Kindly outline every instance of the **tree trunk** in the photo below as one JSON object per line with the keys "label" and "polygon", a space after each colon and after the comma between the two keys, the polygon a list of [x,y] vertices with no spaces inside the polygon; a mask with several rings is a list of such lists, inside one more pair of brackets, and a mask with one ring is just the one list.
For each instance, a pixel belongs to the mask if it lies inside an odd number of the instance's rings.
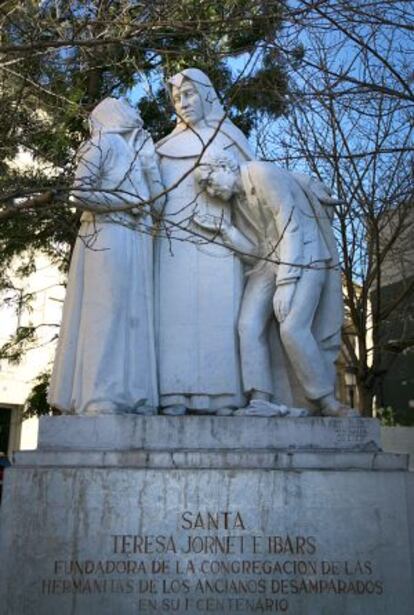
{"label": "tree trunk", "polygon": [[373,413],[373,402],[374,392],[372,387],[368,386],[363,382],[358,382],[357,385],[359,401],[359,409],[363,417],[372,417]]}

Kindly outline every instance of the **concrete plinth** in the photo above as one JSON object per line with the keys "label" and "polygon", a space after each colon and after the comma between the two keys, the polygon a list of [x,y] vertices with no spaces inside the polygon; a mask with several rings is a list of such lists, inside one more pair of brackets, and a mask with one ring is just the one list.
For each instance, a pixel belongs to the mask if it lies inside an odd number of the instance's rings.
{"label": "concrete plinth", "polygon": [[108,415],[99,417],[66,416],[41,419],[41,425],[39,433],[39,448],[44,449],[129,450],[133,449],[148,450],[173,450],[184,449],[203,450],[220,449],[224,450],[245,449],[297,449],[380,450],[380,428],[378,422],[370,419],[298,418],[285,418],[186,416],[177,417],[159,416]]}
{"label": "concrete plinth", "polygon": [[5,615],[138,615],[176,613],[183,615],[277,613],[296,615],[407,615],[414,613],[412,543],[413,484],[405,455],[383,454],[378,449],[378,426],[375,421],[322,419],[263,419],[195,417],[52,418],[42,421],[39,451],[16,454],[16,464],[7,472],[1,515],[1,613]]}

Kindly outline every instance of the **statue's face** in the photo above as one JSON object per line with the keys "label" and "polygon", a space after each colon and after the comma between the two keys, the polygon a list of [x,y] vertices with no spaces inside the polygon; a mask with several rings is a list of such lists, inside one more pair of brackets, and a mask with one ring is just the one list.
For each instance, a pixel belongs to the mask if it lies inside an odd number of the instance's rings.
{"label": "statue's face", "polygon": [[184,80],[180,87],[173,86],[172,91],[172,97],[177,115],[187,124],[194,126],[203,119],[204,113],[202,101],[194,85],[189,81]]}
{"label": "statue's face", "polygon": [[207,192],[210,196],[219,198],[228,202],[236,192],[237,184],[237,174],[229,168],[219,167],[212,168],[207,178],[203,180],[203,184]]}

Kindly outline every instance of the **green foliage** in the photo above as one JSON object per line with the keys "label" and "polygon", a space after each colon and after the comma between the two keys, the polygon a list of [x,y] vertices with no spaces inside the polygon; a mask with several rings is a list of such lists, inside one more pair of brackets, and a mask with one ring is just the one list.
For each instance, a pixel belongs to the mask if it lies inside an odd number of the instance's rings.
{"label": "green foliage", "polygon": [[47,394],[50,378],[50,372],[44,372],[39,374],[31,391],[25,403],[23,414],[23,418],[26,419],[35,416],[41,416],[51,414],[52,410],[47,401]]}
{"label": "green foliage", "polygon": [[265,111],[271,115],[278,116],[286,110],[286,94],[288,86],[287,76],[282,70],[274,70],[277,65],[277,55],[274,62],[272,62],[273,54],[267,54],[263,59],[263,63],[262,68],[251,77],[242,79],[238,85],[235,99],[238,109],[243,112],[250,110],[257,111]]}
{"label": "green foliage", "polygon": [[380,421],[382,426],[392,427],[397,425],[395,414],[394,410],[390,407],[386,407],[384,408],[379,408],[376,413],[377,417]]}
{"label": "green foliage", "polygon": [[33,344],[36,340],[36,328],[32,326],[22,326],[17,329],[16,334],[0,348],[0,357],[7,359],[10,364],[18,364],[21,360],[24,354]]}
{"label": "green foliage", "polygon": [[392,427],[400,425],[405,427],[412,426],[414,427],[414,411],[410,410],[406,411],[402,410],[397,410],[390,406],[388,406],[377,409],[376,414],[377,417],[380,421],[383,426]]}
{"label": "green foliage", "polygon": [[143,97],[139,103],[139,110],[145,126],[150,132],[154,140],[157,141],[170,132],[175,127],[175,119],[174,119],[170,102],[167,98],[166,91],[165,89],[160,89],[151,97]]}

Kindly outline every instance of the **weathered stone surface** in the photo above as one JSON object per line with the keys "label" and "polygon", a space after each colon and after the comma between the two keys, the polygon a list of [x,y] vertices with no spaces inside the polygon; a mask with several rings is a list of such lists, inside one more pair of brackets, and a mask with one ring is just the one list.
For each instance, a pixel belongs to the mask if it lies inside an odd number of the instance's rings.
{"label": "weathered stone surface", "polygon": [[194,416],[172,417],[165,416],[103,415],[97,417],[67,416],[42,418],[39,434],[39,448],[69,448],[94,450],[157,449],[191,449],[196,450],[221,449],[342,449],[378,450],[380,446],[380,429],[378,421],[373,419],[301,418],[281,418]]}
{"label": "weathered stone surface", "polygon": [[174,613],[191,615],[287,612],[291,615],[412,615],[413,605],[406,473],[377,471],[245,470],[98,468],[15,467],[8,472],[1,516],[2,615],[114,615]]}
{"label": "weathered stone surface", "polygon": [[151,615],[167,613],[182,615],[284,613],[295,615],[411,615],[414,609],[412,576],[414,484],[406,468],[407,456],[382,453],[376,450],[377,422],[330,419],[261,419],[193,417],[174,418],[112,417],[88,418],[68,417],[42,420],[39,451],[17,453],[14,467],[7,473],[0,519],[0,605],[1,615]]}

